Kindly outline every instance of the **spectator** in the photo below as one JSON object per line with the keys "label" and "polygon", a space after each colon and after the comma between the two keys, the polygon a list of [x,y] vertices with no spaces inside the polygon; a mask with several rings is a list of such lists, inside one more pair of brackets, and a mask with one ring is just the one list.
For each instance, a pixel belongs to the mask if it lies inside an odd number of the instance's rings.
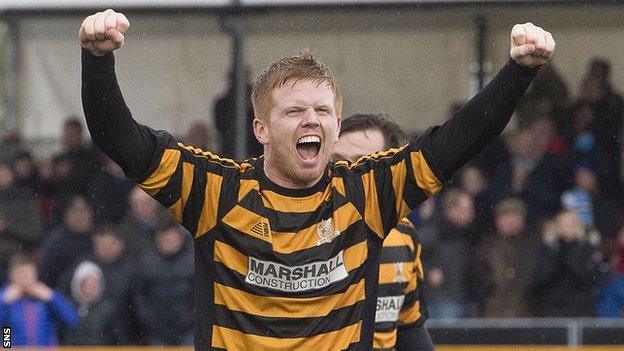
{"label": "spectator", "polygon": [[21,151],[16,154],[12,164],[15,180],[15,184],[18,189],[27,191],[33,194],[38,199],[42,197],[46,194],[46,190],[42,181],[39,175],[37,167],[31,153],[26,151]]}
{"label": "spectator", "polygon": [[597,305],[597,317],[603,317],[620,318],[624,317],[624,226],[621,227],[614,241],[614,251],[611,257],[611,269],[608,277],[600,289]]}
{"label": "spectator", "polygon": [[[492,210],[495,202],[494,196],[490,190],[485,176],[481,169],[473,165],[467,165],[460,171],[461,188],[469,194],[473,198],[475,207],[475,214],[479,214],[475,218],[472,227],[476,236],[492,232],[495,224]],[[478,241],[483,238],[475,238]]]}
{"label": "spectator", "polygon": [[80,319],[77,325],[72,329],[65,333],[63,340],[64,345],[123,345],[127,344],[123,338],[115,333],[123,330],[122,326],[118,324],[120,320],[118,305],[112,301],[104,298],[104,293],[105,281],[101,270],[95,263],[88,261],[84,261],[80,263],[75,271],[71,280],[71,289],[73,301],[78,307],[78,312]]}
{"label": "spectator", "polygon": [[434,226],[423,227],[421,231],[421,237],[423,241],[423,262],[426,267],[428,287],[427,291],[428,309],[432,318],[457,318],[466,316],[466,273],[472,235],[470,227],[474,219],[474,207],[472,198],[466,193],[457,189],[451,189],[444,196],[442,203],[442,216]]}
{"label": "spectator", "polygon": [[563,115],[569,103],[569,94],[567,86],[551,61],[542,67],[536,76],[528,90],[523,96],[516,108],[520,122],[521,127],[525,127],[533,123],[534,120],[544,116],[550,116],[557,121],[561,121]]}
{"label": "spectator", "polygon": [[85,145],[83,133],[83,125],[78,117],[73,116],[66,119],[63,125],[61,141],[63,149],[58,156],[65,156],[71,162],[74,174],[73,174],[77,187],[82,194],[86,194],[88,187],[88,183],[98,167],[97,161],[98,157],[98,153],[94,147]]}
{"label": "spectator", "polygon": [[6,269],[8,259],[12,254],[23,251],[31,251],[37,248],[41,241],[42,237],[42,215],[37,201],[32,193],[27,189],[18,189],[15,185],[15,179],[11,167],[7,164],[0,163],[0,270]]}
{"label": "spectator", "polygon": [[134,183],[125,177],[122,169],[112,160],[106,156],[102,154],[102,166],[94,175],[89,182],[88,191],[88,197],[94,211],[95,223],[119,223],[128,211],[128,196],[134,187]]}
{"label": "spectator", "polygon": [[582,220],[574,212],[564,211],[559,214],[552,226],[545,229],[543,235],[543,242],[539,251],[532,290],[537,302],[539,315],[543,317],[574,317],[593,316],[595,312],[595,304],[597,284],[600,278],[599,265],[602,258],[598,251],[589,243]]}
{"label": "spectator", "polygon": [[130,254],[136,254],[154,246],[155,229],[159,221],[164,217],[170,216],[162,210],[158,202],[151,197],[138,187],[134,187],[129,196],[129,202],[130,210],[121,222],[118,230],[125,236]]}
{"label": "spectator", "polygon": [[73,327],[78,321],[78,316],[69,302],[58,292],[53,290],[37,279],[37,271],[34,262],[22,254],[17,254],[11,257],[9,272],[9,284],[0,291],[0,326],[11,326],[13,346],[56,346],[58,342],[58,327]]}
{"label": "spectator", "polygon": [[49,177],[44,179],[45,187],[47,191],[46,197],[43,201],[45,205],[47,218],[46,226],[49,230],[63,222],[63,211],[70,199],[74,196],[80,194],[77,184],[75,168],[71,160],[68,155],[58,155],[53,158]]}
{"label": "spectator", "polygon": [[520,199],[510,198],[500,202],[496,206],[496,234],[486,239],[476,252],[470,271],[470,276],[472,295],[479,304],[479,316],[498,318],[527,317],[532,315],[531,305],[528,299],[530,286],[532,281],[536,259],[535,255],[537,247],[533,235],[527,233],[525,223],[526,207]]}
{"label": "spectator", "polygon": [[52,230],[45,239],[42,245],[40,253],[40,271],[42,279],[45,283],[62,291],[69,294],[69,277],[62,279],[63,273],[68,272],[77,264],[76,260],[91,254],[91,235],[93,228],[93,214],[90,206],[84,197],[77,195],[70,200],[64,212],[64,219],[63,223]]}
{"label": "spectator", "polygon": [[590,158],[597,165],[598,175],[605,195],[621,199],[621,184],[619,179],[621,172],[621,150],[622,142],[620,137],[624,120],[624,101],[620,95],[613,90],[610,80],[611,67],[607,60],[595,58],[590,63],[586,74],[582,82],[580,96],[571,109],[567,125],[570,126],[567,133],[571,145],[575,145],[576,158]]}
{"label": "spectator", "polygon": [[568,188],[570,181],[569,176],[571,172],[565,159],[561,156],[545,154],[548,144],[545,138],[536,138],[533,129],[523,129],[514,137],[512,150],[513,156],[511,162],[500,166],[496,172],[496,177],[492,178],[492,189],[497,199],[503,199],[512,196],[520,197],[525,203],[527,207],[527,225],[531,228],[535,228],[542,219],[552,217],[560,207],[560,197],[564,190]]}
{"label": "spectator", "polygon": [[[169,216],[156,229],[155,249],[147,252],[138,268],[137,288],[137,311],[141,319],[148,345],[189,345],[193,343],[193,311],[194,299],[193,270],[188,268],[193,266],[193,256],[192,247],[187,239],[188,235],[181,226],[173,221]],[[178,322],[173,325],[171,321]]]}
{"label": "spectator", "polygon": [[[214,108],[214,115],[216,128],[219,132],[221,148],[220,155],[225,157],[234,158],[236,153],[236,117],[235,111],[236,89],[234,78],[234,72],[230,72],[229,77],[229,86],[226,94],[218,99],[215,103]],[[247,130],[247,135],[246,139],[247,145],[247,150],[245,150],[245,158],[261,156],[263,152],[262,146],[256,138],[252,128],[254,117],[250,94],[251,88],[248,83],[244,88],[247,114],[244,125]],[[249,73],[247,69],[245,73],[245,81],[249,81]]]}
{"label": "spectator", "polygon": [[133,298],[135,272],[138,261],[132,258],[127,254],[125,237],[113,226],[101,226],[94,232],[93,241],[94,262],[101,268],[105,284],[104,298],[115,304],[117,312],[114,325],[117,343],[130,344],[135,344],[139,342],[139,333],[138,318],[135,314]]}

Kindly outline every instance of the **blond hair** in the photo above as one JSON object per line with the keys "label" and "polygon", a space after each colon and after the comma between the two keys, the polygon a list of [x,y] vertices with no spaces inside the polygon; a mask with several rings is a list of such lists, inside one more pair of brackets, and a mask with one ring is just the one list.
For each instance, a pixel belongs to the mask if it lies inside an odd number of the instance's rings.
{"label": "blond hair", "polygon": [[318,84],[327,83],[331,88],[334,94],[334,107],[337,115],[340,116],[342,109],[342,96],[330,70],[327,66],[317,59],[306,49],[302,49],[299,54],[283,58],[273,63],[253,82],[252,95],[252,101],[254,112],[256,118],[266,120],[268,116],[273,103],[273,91],[287,83],[291,82],[293,85],[302,80],[312,80]]}

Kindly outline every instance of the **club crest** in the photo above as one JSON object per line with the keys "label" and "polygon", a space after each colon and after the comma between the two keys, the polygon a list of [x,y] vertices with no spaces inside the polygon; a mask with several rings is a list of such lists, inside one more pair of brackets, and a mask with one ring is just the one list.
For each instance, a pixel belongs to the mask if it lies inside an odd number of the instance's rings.
{"label": "club crest", "polygon": [[329,243],[335,238],[341,234],[340,231],[335,231],[333,223],[332,218],[328,218],[328,219],[320,222],[317,226],[317,234],[320,238],[317,242],[317,246],[318,246],[324,243]]}

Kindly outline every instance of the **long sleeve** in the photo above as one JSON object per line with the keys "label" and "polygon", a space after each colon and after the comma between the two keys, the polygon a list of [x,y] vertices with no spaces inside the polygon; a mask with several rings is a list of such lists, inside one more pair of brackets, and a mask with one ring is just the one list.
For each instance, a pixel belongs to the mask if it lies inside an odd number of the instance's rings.
{"label": "long sleeve", "polygon": [[99,57],[94,56],[83,49],[82,54],[82,96],[83,108],[88,127],[93,141],[101,150],[122,167],[128,176],[134,179],[141,177],[148,169],[155,155],[158,142],[153,130],[137,123],[133,118],[124,100],[115,75],[114,66],[114,57],[112,53]]}
{"label": "long sleeve", "polygon": [[54,316],[55,320],[60,324],[67,327],[72,327],[79,323],[79,317],[76,311],[69,301],[59,293],[55,291],[53,294],[52,300],[46,304]]}
{"label": "long sleeve", "polygon": [[439,127],[434,127],[429,138],[427,148],[432,159],[433,167],[436,167],[442,182],[449,179],[458,170],[501,133],[509,121],[518,102],[537,73],[538,69],[519,66],[516,62],[510,59],[493,80],[467,103],[449,120]]}
{"label": "long sleeve", "polygon": [[443,125],[430,128],[405,146],[375,153],[352,163],[340,161],[335,164],[335,170],[339,172],[346,168],[359,177],[361,184],[355,185],[364,190],[363,203],[357,205],[364,210],[364,219],[378,236],[383,237],[403,218],[421,203],[441,190],[444,184],[458,170],[501,133],[507,124],[517,103],[536,74],[537,69],[522,67],[510,60],[493,80]]}

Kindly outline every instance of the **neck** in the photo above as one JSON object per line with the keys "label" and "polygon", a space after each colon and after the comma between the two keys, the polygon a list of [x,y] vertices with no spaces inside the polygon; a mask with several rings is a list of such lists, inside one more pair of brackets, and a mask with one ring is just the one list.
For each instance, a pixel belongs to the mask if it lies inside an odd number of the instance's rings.
{"label": "neck", "polygon": [[265,154],[265,158],[263,162],[264,168],[264,172],[267,178],[274,183],[282,187],[292,189],[303,189],[311,187],[314,185],[322,178],[323,174],[319,175],[319,177],[308,182],[303,181],[296,181],[291,179],[278,170],[274,165],[274,163],[269,160]]}

